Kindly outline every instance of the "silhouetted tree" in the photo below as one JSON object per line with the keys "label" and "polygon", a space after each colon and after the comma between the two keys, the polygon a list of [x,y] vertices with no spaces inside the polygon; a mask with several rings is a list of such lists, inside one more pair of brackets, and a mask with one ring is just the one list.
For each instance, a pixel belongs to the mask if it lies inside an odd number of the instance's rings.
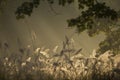
{"label": "silhouetted tree", "polygon": [[[77,32],[81,33],[82,32],[86,30],[87,31],[89,36],[93,36],[97,34],[99,34],[99,32],[104,32],[106,35],[107,36],[106,39],[99,44],[100,45],[100,49],[97,51],[101,52],[105,52],[107,50],[113,50],[115,53],[116,55],[120,50],[120,30],[119,25],[116,25],[118,21],[119,15],[119,11],[115,11],[115,9],[113,9],[110,7],[105,4],[107,3],[97,0],[76,0],[78,1],[77,4],[79,6],[79,10],[81,11],[80,15],[78,17],[67,20],[68,24],[68,27],[76,27]],[[40,4],[41,1],[46,1],[51,5],[55,4],[56,2],[57,1],[59,6],[63,6],[63,7],[67,5],[69,5],[75,2],[75,0],[32,0],[31,2],[23,2],[17,9],[15,13],[16,14],[16,18],[18,19],[25,18],[25,16],[31,16],[32,13],[34,8],[37,8]]]}

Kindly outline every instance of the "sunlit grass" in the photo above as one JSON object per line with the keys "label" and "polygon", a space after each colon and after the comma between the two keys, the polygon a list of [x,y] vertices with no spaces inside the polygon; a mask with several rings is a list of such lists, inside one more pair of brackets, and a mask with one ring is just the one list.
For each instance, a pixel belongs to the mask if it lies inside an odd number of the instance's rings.
{"label": "sunlit grass", "polygon": [[[96,56],[97,54],[94,49],[93,53],[88,57],[87,57],[81,54],[81,50],[83,49],[76,50],[73,45],[75,43],[71,43],[71,40],[67,39],[63,42],[63,47],[61,51],[59,52],[57,52],[57,50],[58,46],[57,46],[53,49],[51,53],[50,52],[49,53],[50,49],[41,48],[31,49],[30,45],[24,48],[20,48],[19,51],[8,56],[7,53],[5,55],[4,53],[7,49],[9,45],[7,43],[0,47],[1,52],[2,56],[0,56],[0,80],[119,80],[120,78],[120,62],[116,63],[113,55],[111,51],[107,51],[101,55],[100,54],[97,58]],[[53,54],[55,55],[50,55]]]}

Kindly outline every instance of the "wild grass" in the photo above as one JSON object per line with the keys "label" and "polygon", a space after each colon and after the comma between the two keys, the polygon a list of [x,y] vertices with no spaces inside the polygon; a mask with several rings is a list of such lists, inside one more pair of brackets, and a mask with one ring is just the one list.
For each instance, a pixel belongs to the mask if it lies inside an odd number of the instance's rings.
{"label": "wild grass", "polygon": [[32,49],[32,47],[30,45],[26,47],[22,48],[19,48],[18,52],[14,53],[13,53],[10,55],[8,55],[7,50],[9,49],[9,45],[6,43],[3,44],[2,42],[0,45],[0,54],[1,52],[0,61],[0,80],[120,80],[120,65],[118,61],[116,64],[114,57],[112,53],[113,52],[109,50],[102,54],[97,57],[96,56],[97,54],[94,50],[93,53],[88,57],[87,57],[81,54],[81,47],[78,51],[74,48],[74,44],[71,40],[66,37],[66,39],[63,43],[63,47],[61,51],[59,52],[56,51],[58,47],[57,45],[50,54],[49,49],[40,48]]}

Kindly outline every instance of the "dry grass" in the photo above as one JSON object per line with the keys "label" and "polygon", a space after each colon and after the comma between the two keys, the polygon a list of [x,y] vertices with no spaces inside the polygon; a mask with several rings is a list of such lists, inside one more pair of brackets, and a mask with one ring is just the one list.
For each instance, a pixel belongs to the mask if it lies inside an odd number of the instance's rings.
{"label": "dry grass", "polygon": [[[89,56],[91,57],[86,57],[80,53],[82,49],[76,50],[73,45],[75,43],[72,43],[67,37],[66,39],[63,43],[63,47],[61,51],[56,53],[58,46],[53,49],[53,53],[49,53],[49,49],[40,48],[36,48],[35,50],[30,47],[30,44],[29,46],[24,48],[20,48],[19,51],[13,54],[9,55],[6,54],[8,54],[6,51],[9,47],[7,43],[3,44],[0,46],[0,50],[2,55],[0,57],[0,80],[119,80],[120,78],[120,60],[118,57],[117,60],[115,58],[117,55],[115,57],[113,56],[111,51],[107,51],[98,57],[96,57],[96,53],[94,49],[93,53]],[[51,57],[51,54],[55,54],[53,55]],[[115,62],[116,61],[118,62]]]}

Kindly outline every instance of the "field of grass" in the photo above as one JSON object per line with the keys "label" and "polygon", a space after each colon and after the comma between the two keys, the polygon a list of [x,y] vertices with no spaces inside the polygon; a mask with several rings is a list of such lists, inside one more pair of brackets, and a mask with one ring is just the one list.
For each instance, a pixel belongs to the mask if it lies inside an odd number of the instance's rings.
{"label": "field of grass", "polygon": [[63,47],[60,52],[57,52],[57,50],[58,46],[57,46],[52,50],[50,51],[49,49],[41,48],[37,48],[33,49],[31,45],[27,45],[29,46],[23,48],[19,48],[17,52],[11,54],[8,52],[9,46],[7,43],[1,43],[0,46],[0,55],[1,53],[0,60],[0,80],[120,80],[120,61],[119,57],[117,58],[118,55],[114,55],[113,56],[112,51],[107,51],[104,53],[98,56],[94,49],[93,53],[88,57],[87,57],[81,54],[81,50],[83,49],[76,50],[71,40],[69,40],[65,39],[67,40],[63,42]]}

